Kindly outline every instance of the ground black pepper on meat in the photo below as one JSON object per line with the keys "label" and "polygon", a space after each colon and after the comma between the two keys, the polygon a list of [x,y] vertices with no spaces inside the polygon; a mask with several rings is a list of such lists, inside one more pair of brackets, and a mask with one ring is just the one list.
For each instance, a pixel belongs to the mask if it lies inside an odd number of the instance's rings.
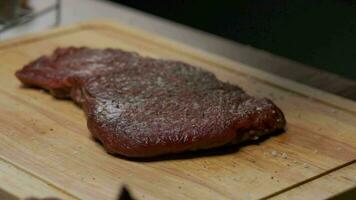
{"label": "ground black pepper on meat", "polygon": [[59,98],[70,98],[84,109],[88,122],[88,127],[94,137],[101,141],[107,152],[132,157],[146,157],[192,150],[211,148],[252,139],[258,139],[258,137],[284,128],[286,121],[280,109],[269,100],[264,98],[260,99],[250,96],[237,86],[220,81],[211,73],[182,62],[144,57],[137,54],[116,49],[97,49],[69,47],[69,48],[57,48],[51,56],[43,56],[30,63],[20,70],[16,72],[16,76],[25,84],[39,87],[49,90],[51,94]]}

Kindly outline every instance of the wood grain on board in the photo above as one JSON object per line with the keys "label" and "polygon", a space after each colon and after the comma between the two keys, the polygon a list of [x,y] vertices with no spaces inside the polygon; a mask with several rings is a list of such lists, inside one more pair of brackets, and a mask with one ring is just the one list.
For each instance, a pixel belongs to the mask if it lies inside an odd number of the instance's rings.
{"label": "wood grain on board", "polygon": [[[29,176],[22,187],[28,188],[27,181],[33,180],[33,185],[43,185],[45,192],[34,190],[34,195],[57,194],[76,199],[115,199],[121,186],[125,183],[136,199],[256,199],[290,191],[310,182],[313,191],[323,191],[329,189],[322,184],[312,184],[313,178],[317,180],[329,174],[349,166],[356,161],[356,103],[331,94],[325,93],[223,58],[125,26],[103,21],[95,21],[25,37],[0,44],[0,159],[13,167]],[[55,99],[48,94],[36,89],[24,88],[14,76],[14,72],[33,59],[44,54],[50,54],[55,48],[62,46],[84,46],[100,48],[110,47],[139,52],[140,54],[159,58],[181,60],[213,72],[219,79],[239,85],[252,95],[271,98],[285,113],[288,123],[287,132],[275,135],[260,142],[238,147],[168,156],[161,159],[140,162],[128,160],[106,154],[101,145],[94,141],[86,127],[86,121],[83,112],[70,101]],[[6,182],[2,182],[0,188],[11,188],[10,192],[16,195],[21,189],[20,184],[17,191]],[[325,196],[332,195],[348,189],[347,184],[342,185]],[[351,168],[348,176],[356,173],[355,168]],[[14,173],[14,179],[20,178]]]}
{"label": "wood grain on board", "polygon": [[296,200],[301,199],[301,195],[305,199],[326,199],[336,194],[340,191],[351,189],[356,187],[356,173],[355,175],[356,167],[356,162],[350,165],[328,174],[305,184],[303,184],[288,191],[282,193],[273,197],[273,199],[278,200]]}

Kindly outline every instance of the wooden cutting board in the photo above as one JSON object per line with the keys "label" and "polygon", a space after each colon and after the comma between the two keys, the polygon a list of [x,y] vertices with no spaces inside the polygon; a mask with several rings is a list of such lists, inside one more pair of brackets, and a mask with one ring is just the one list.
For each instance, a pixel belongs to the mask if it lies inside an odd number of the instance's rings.
{"label": "wooden cutting board", "polygon": [[[138,30],[122,25],[104,21],[95,21],[17,39],[0,44],[0,197],[13,198],[56,196],[65,199],[116,199],[120,187],[125,184],[138,200],[169,199],[256,199],[269,197],[278,199],[325,198],[344,191],[356,185],[356,103],[258,70],[233,61]],[[33,59],[41,55],[51,53],[57,46],[71,46],[112,47],[138,52],[144,55],[161,58],[181,60],[214,72],[220,79],[239,85],[252,95],[270,97],[284,112],[288,122],[287,131],[256,144],[245,145],[240,148],[226,149],[179,155],[143,162],[131,161],[106,154],[101,145],[93,141],[87,128],[85,117],[82,111],[70,101],[55,99],[46,93],[39,90],[24,88],[14,76],[14,72]]]}

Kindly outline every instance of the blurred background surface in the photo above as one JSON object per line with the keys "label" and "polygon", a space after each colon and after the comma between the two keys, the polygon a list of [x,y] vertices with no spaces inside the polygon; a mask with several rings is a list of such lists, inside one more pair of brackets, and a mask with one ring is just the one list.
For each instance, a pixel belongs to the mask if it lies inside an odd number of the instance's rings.
{"label": "blurred background surface", "polygon": [[181,0],[172,0],[168,1],[160,0],[141,1],[135,0],[113,0],[116,2],[166,18],[187,25],[245,44],[310,65],[336,73],[356,80],[356,1],[348,0],[317,0],[313,1],[307,0],[249,0],[227,1]]}

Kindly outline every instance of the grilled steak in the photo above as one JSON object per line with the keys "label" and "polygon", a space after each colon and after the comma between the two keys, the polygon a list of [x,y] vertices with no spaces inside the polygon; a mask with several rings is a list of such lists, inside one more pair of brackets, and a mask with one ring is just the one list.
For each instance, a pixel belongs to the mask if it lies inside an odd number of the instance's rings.
{"label": "grilled steak", "polygon": [[50,56],[43,56],[27,65],[22,69],[16,72],[16,76],[25,84],[44,88],[50,91],[54,96],[62,98],[71,98],[82,107],[86,114],[88,127],[94,137],[101,141],[107,152],[132,157],[147,157],[191,150],[212,148],[231,143],[237,143],[276,131],[284,128],[286,121],[280,109],[267,99],[260,99],[249,96],[239,87],[220,81],[211,73],[182,62],[142,57],[135,53],[112,49],[103,49],[75,48],[59,48]]}

